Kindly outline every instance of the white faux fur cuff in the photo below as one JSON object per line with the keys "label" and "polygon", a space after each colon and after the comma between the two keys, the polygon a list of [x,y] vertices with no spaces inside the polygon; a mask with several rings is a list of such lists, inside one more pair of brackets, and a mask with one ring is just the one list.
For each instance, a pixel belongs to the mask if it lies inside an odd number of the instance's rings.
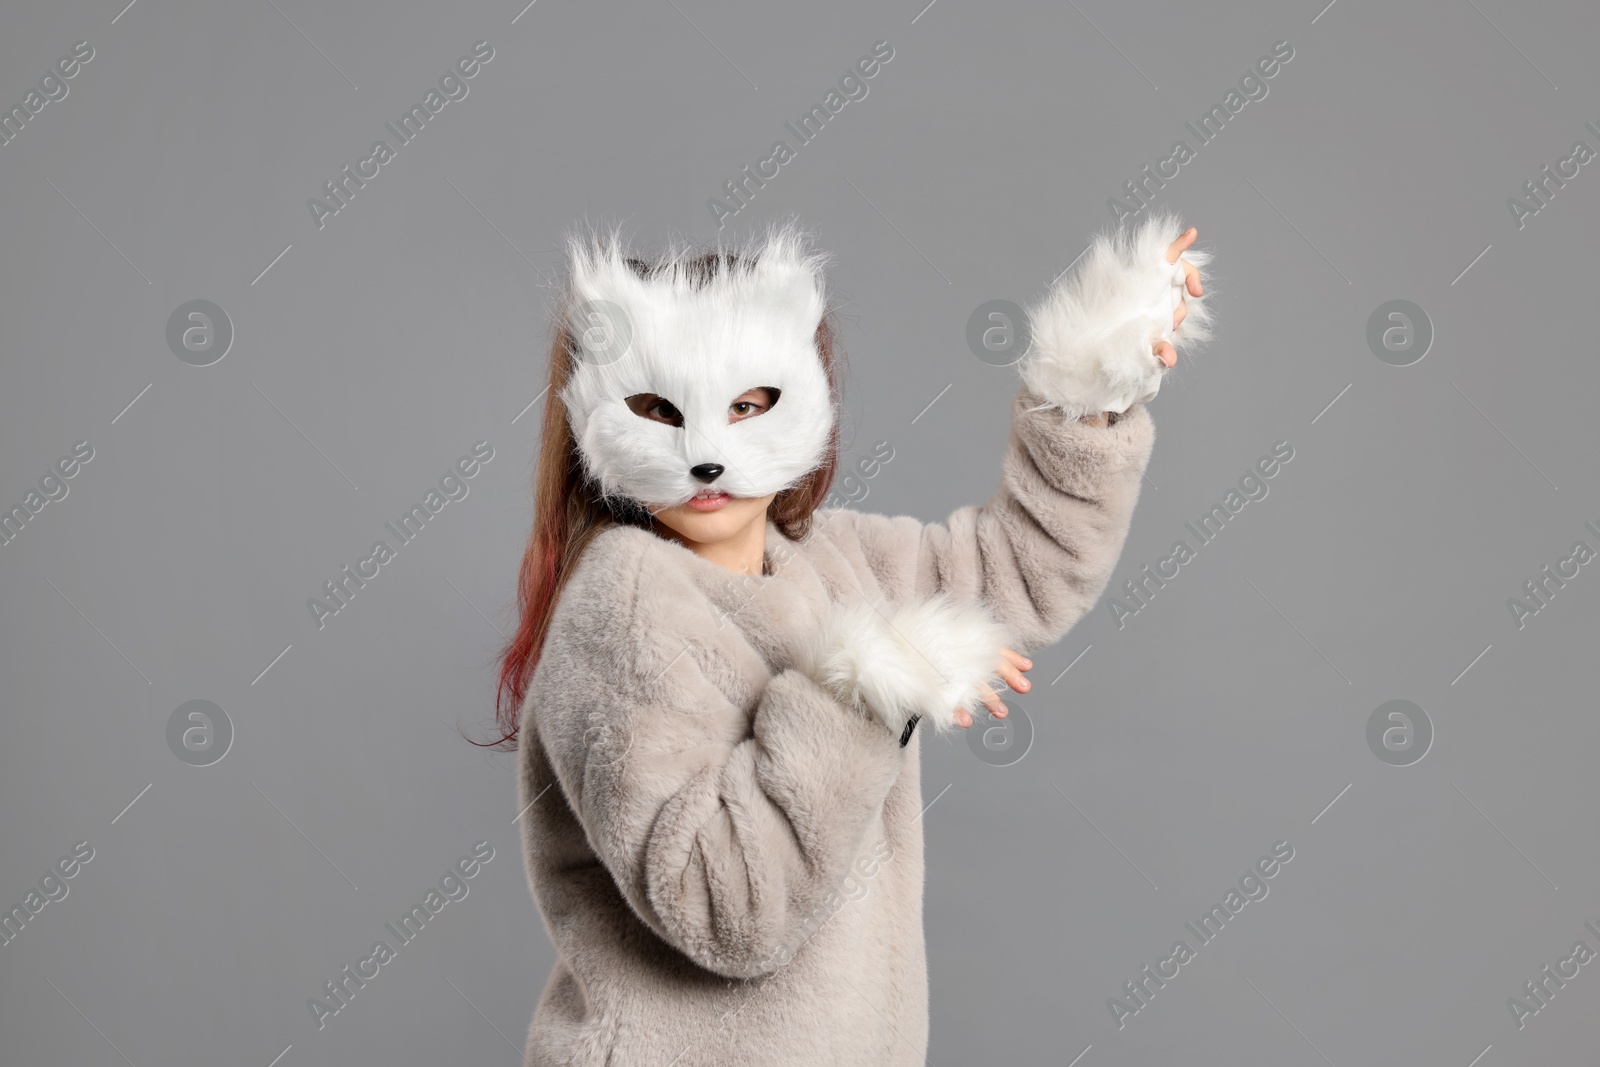
{"label": "white faux fur cuff", "polygon": [[941,595],[882,611],[864,602],[836,603],[817,629],[802,640],[795,666],[846,706],[865,707],[899,737],[912,715],[921,715],[941,733],[954,727],[957,708],[963,708],[976,719],[984,711],[981,698],[984,685],[999,689],[1000,649],[1008,643],[1004,630],[978,602],[959,602]]}
{"label": "white faux fur cuff", "polygon": [[[1158,341],[1167,340],[1182,352],[1210,338],[1210,311],[1203,297],[1186,296],[1183,266],[1166,262],[1166,249],[1186,229],[1174,214],[1154,214],[1135,230],[1098,235],[1076,271],[1029,311],[1032,344],[1019,367],[1025,387],[1075,418],[1107,411],[1120,413],[1157,395],[1166,369],[1152,351]],[[1191,248],[1182,258],[1203,269],[1211,254]],[[1188,300],[1185,320],[1175,331],[1171,317],[1183,299]]]}

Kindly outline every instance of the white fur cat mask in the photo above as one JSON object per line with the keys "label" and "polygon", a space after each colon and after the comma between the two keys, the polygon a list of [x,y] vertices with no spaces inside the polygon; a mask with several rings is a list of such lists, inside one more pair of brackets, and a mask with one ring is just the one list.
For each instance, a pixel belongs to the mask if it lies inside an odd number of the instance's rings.
{"label": "white fur cat mask", "polygon": [[[740,497],[760,497],[793,486],[825,460],[837,414],[815,338],[825,310],[824,255],[811,250],[803,230],[792,224],[773,228],[751,247],[731,254],[721,250],[708,269],[696,268],[694,252],[676,247],[637,272],[614,229],[607,237],[573,236],[567,242],[570,277],[566,322],[574,343],[572,374],[561,394],[587,473],[606,497],[623,497],[658,507],[682,504],[709,485]],[[643,393],[658,394],[681,413],[681,426],[642,417],[629,407],[627,398]],[[730,405],[745,391],[769,387],[778,398],[766,412],[729,423]]]}

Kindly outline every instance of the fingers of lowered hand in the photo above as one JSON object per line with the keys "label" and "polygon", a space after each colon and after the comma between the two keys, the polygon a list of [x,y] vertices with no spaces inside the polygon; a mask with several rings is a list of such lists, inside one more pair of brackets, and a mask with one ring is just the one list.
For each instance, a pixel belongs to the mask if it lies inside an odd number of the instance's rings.
{"label": "fingers of lowered hand", "polygon": [[1021,668],[1023,670],[1030,670],[1033,666],[1033,661],[1026,656],[1009,648],[1001,648],[1002,657],[1008,661],[1014,666]]}
{"label": "fingers of lowered hand", "polygon": [[982,689],[980,700],[993,716],[997,718],[1004,718],[1008,711],[995,690],[986,685]]}
{"label": "fingers of lowered hand", "polygon": [[1022,670],[1015,666],[1006,663],[1000,667],[997,673],[1013,691],[1024,692],[1030,688],[1031,684],[1029,680],[1023,676]]}
{"label": "fingers of lowered hand", "polygon": [[1022,672],[1032,669],[1033,663],[1031,659],[1009,648],[1001,648],[1002,662],[997,672],[1010,688],[1018,692],[1023,692],[1031,688],[1031,683]]}

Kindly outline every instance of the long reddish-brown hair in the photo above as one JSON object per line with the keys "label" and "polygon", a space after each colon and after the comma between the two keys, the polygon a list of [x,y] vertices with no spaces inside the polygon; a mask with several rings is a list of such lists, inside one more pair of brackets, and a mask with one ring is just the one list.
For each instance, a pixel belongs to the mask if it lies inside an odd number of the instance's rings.
{"label": "long reddish-brown hair", "polygon": [[[653,528],[651,516],[641,508],[615,509],[603,501],[596,486],[585,476],[580,452],[560,394],[572,374],[577,348],[567,324],[567,306],[555,314],[549,351],[549,386],[546,393],[538,461],[533,480],[534,520],[520,566],[517,589],[520,624],[499,655],[500,671],[495,714],[499,738],[476,745],[516,751],[520,712],[541,653],[557,601],[589,542],[611,525],[625,524]],[[830,490],[838,465],[839,427],[837,418],[820,463],[794,485],[778,493],[768,508],[768,517],[787,540],[798,541],[810,530],[813,514]],[[840,410],[841,353],[832,314],[825,313],[816,329],[815,346],[826,374],[835,411]],[[741,260],[737,253],[708,252],[686,263],[692,279],[707,281],[719,267],[730,269]],[[645,279],[659,266],[630,258],[629,265]]]}

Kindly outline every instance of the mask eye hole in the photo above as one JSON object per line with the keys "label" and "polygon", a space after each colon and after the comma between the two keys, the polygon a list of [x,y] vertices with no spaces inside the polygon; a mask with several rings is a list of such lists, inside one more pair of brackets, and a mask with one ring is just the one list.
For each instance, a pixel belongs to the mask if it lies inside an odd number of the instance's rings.
{"label": "mask eye hole", "polygon": [[756,387],[742,394],[729,406],[730,423],[758,416],[771,409],[778,401],[781,391],[775,387]]}
{"label": "mask eye hole", "polygon": [[654,393],[640,393],[626,398],[625,403],[635,414],[647,419],[678,427],[683,427],[683,416],[671,402]]}

